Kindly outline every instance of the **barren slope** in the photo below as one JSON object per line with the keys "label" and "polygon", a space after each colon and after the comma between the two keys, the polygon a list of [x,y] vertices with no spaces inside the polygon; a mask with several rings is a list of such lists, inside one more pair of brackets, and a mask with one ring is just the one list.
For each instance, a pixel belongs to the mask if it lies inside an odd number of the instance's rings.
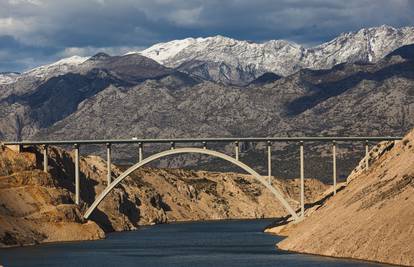
{"label": "barren slope", "polygon": [[[404,265],[414,265],[414,209],[414,132],[412,131],[404,140],[394,145],[389,151],[385,150],[379,154],[379,158],[375,161],[368,171],[364,171],[359,168],[348,178],[349,184],[334,197],[329,200],[302,222],[290,229],[288,238],[277,244],[281,249],[314,254],[318,254],[330,256],[355,258]],[[375,149],[371,153],[376,153]]]}

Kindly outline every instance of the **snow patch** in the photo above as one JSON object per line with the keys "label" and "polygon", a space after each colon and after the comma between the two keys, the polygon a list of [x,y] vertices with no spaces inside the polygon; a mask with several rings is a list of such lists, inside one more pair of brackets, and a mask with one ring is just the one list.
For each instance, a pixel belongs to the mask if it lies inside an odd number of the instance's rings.
{"label": "snow patch", "polygon": [[15,82],[18,78],[21,75],[17,73],[0,73],[0,85],[6,84],[10,84]]}
{"label": "snow patch", "polygon": [[38,67],[23,73],[22,76],[29,76],[39,78],[46,78],[61,75],[76,70],[76,67],[83,63],[90,58],[88,57],[73,56],[71,57],[62,59],[58,61],[51,64]]}

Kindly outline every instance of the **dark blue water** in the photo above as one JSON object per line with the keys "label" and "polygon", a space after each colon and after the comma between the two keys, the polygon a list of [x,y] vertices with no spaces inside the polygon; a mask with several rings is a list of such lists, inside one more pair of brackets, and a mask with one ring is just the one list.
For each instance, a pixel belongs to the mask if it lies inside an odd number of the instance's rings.
{"label": "dark blue water", "polygon": [[252,220],[248,221],[228,221],[185,223],[152,226],[143,228],[138,231],[109,234],[105,240],[48,244],[30,247],[5,249],[0,249],[0,263],[6,267],[11,266],[104,266],[187,266],[191,267],[204,266],[213,267],[224,266],[228,267],[235,266],[325,266],[386,266],[364,262],[288,253],[275,249],[275,244],[282,238],[262,233],[262,229],[269,224],[270,220]]}

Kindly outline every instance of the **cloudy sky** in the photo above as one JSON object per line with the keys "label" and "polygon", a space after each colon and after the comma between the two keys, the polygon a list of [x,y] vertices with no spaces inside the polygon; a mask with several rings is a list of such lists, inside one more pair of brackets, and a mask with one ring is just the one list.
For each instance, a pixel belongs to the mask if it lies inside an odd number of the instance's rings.
{"label": "cloudy sky", "polygon": [[157,42],[190,37],[202,37],[216,35],[222,35],[234,38],[260,42],[271,39],[284,39],[311,46],[330,40],[340,33],[347,31],[355,31],[363,27],[370,27],[385,24],[397,27],[414,25],[414,0],[279,0],[196,0],[0,0],[0,71],[21,71],[65,57],[75,55],[92,55],[101,50],[111,54],[118,54],[133,50],[140,50]]}

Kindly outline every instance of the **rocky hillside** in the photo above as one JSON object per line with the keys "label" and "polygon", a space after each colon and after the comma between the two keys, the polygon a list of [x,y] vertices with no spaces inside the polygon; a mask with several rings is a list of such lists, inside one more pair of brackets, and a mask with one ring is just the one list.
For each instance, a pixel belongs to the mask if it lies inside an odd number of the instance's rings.
{"label": "rocky hillside", "polygon": [[[163,169],[145,168],[138,170],[119,185],[100,205],[92,215],[90,221],[85,221],[82,215],[95,198],[106,186],[106,162],[96,156],[82,157],[80,162],[81,178],[81,206],[74,205],[74,165],[71,154],[61,149],[51,147],[49,151],[49,160],[50,168],[48,174],[41,171],[41,155],[37,148],[29,147],[22,153],[17,153],[7,148],[2,148],[0,152],[0,246],[24,245],[55,241],[95,239],[104,237],[105,232],[131,230],[143,225],[176,221],[270,217],[285,216],[286,212],[270,193],[250,176],[234,173],[195,172],[176,169]],[[297,207],[299,189],[297,180],[282,181],[274,179],[273,183],[285,194],[292,206]],[[316,180],[307,180],[307,201],[313,201],[328,187]],[[122,171],[113,165],[113,176],[115,177]]]}
{"label": "rocky hillside", "polygon": [[32,153],[25,153],[19,154],[7,149],[2,149],[0,155],[0,246],[11,246],[35,244],[39,242],[98,239],[104,237],[104,231],[93,221],[84,222],[80,209],[73,203],[73,194],[70,189],[60,185],[60,181],[54,177],[35,168],[37,164],[36,154]]}
{"label": "rocky hillside", "polygon": [[414,214],[413,208],[414,204],[414,130],[401,141],[395,144],[391,143],[382,145],[373,149],[370,153],[377,159],[371,163],[370,169],[366,171],[360,167],[356,168],[349,178],[347,186],[335,196],[329,199],[320,207],[299,224],[291,226],[286,239],[279,243],[278,247],[285,250],[339,257],[354,258],[403,265],[414,266],[414,228],[413,224]]}

